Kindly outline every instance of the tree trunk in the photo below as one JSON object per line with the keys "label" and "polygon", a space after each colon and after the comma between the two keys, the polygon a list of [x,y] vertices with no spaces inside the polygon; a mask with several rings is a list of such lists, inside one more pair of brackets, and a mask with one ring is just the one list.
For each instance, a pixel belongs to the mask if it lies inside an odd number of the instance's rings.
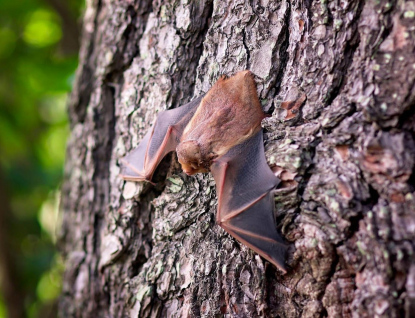
{"label": "tree trunk", "polygon": [[[63,225],[61,235],[61,248],[66,258],[66,270],[60,306],[61,317],[413,317],[415,312],[415,235],[414,160],[415,2],[393,1],[285,1],[247,0],[219,1],[202,0],[196,1],[105,1],[91,0],[85,12],[80,63],[69,108],[72,132],[69,140],[62,197]],[[174,155],[165,159],[155,175],[156,185],[126,182],[120,178],[118,160],[137,145],[160,111],[177,107],[204,93],[222,74],[231,75],[246,68],[254,73],[261,102],[271,117],[263,121],[267,160],[283,181],[275,193],[276,216],[280,231],[290,246],[288,259],[289,271],[284,275],[245,246],[241,245],[215,224],[216,202],[215,186],[210,173],[189,177],[182,173]]]}

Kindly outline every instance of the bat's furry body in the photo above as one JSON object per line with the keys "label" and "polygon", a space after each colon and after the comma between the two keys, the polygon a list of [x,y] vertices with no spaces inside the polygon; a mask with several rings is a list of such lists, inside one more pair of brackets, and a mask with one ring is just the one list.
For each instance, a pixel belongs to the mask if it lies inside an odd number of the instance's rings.
{"label": "bat's furry body", "polygon": [[271,191],[279,182],[266,163],[260,122],[265,117],[257,96],[255,83],[249,71],[243,71],[228,79],[221,78],[204,97],[200,97],[181,107],[160,113],[153,128],[146,134],[139,146],[123,159],[122,177],[126,180],[135,181],[150,181],[157,166],[168,152],[177,151],[178,159],[184,172],[190,175],[200,172],[212,172],[217,187],[218,199],[217,223],[230,234],[285,272],[285,257],[286,247],[276,229],[275,224]]}

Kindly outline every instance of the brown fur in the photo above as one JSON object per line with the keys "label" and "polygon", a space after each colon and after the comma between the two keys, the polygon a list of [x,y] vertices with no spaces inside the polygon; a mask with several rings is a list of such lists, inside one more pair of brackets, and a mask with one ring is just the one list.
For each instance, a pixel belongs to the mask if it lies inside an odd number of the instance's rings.
{"label": "brown fur", "polygon": [[229,149],[254,135],[260,128],[260,123],[265,116],[258,99],[255,82],[250,71],[243,71],[228,79],[220,78],[202,100],[195,114],[186,127],[181,138],[181,141],[177,148],[178,157],[184,171],[189,174],[208,171],[211,164],[214,159],[226,153]]}

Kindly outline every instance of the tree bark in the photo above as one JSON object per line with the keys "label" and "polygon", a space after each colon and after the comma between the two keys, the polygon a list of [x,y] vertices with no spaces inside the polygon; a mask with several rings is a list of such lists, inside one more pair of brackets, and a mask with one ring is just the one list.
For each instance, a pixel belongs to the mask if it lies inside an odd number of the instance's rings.
{"label": "tree bark", "polygon": [[[264,0],[200,1],[103,1],[93,0],[88,2],[85,14],[79,67],[69,109],[72,131],[68,147],[62,198],[63,223],[60,244],[67,263],[60,305],[61,317],[413,317],[415,312],[415,200],[414,196],[415,66],[414,42],[415,2],[395,1],[268,1]],[[216,197],[214,182],[210,174],[189,177],[181,172],[174,155],[165,160],[155,175],[156,186],[140,183],[124,182],[119,176],[118,160],[137,145],[160,111],[177,107],[206,92],[221,74],[231,75],[245,68],[253,72],[264,109],[273,116],[263,121],[267,160],[283,181],[275,193],[276,218],[280,230],[290,247],[287,262],[291,269],[284,275],[215,225]]]}

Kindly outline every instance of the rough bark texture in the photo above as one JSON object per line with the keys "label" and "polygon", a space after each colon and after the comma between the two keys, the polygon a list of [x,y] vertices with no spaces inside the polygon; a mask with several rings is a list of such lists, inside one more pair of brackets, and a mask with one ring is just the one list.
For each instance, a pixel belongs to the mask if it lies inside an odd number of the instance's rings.
{"label": "rough bark texture", "polygon": [[[63,224],[61,242],[67,265],[60,307],[62,317],[412,317],[415,311],[415,199],[414,195],[415,67],[415,3],[402,1],[312,1],[220,0],[178,1],[139,0],[107,1],[90,0],[85,15],[80,65],[69,109],[72,123],[62,197]],[[291,270],[283,275],[246,247],[238,243],[215,224],[216,197],[213,179],[209,174],[188,177],[180,171],[174,156],[167,158],[155,175],[157,186],[126,182],[119,178],[118,159],[136,146],[161,110],[177,107],[206,92],[221,74],[231,75],[244,68],[254,72],[262,105],[273,116],[264,120],[267,159],[284,181],[275,194],[276,215],[281,232],[291,246],[288,260]]]}

